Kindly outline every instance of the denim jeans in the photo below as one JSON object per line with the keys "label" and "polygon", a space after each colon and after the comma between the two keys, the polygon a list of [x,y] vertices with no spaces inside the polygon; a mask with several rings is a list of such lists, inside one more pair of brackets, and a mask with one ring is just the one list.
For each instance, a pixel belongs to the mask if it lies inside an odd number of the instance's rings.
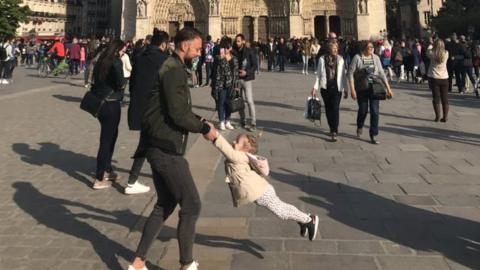
{"label": "denim jeans", "polygon": [[144,153],[146,150],[146,146],[147,144],[144,135],[140,134],[140,136],[137,148],[134,156],[134,160],[129,174],[128,184],[132,185],[136,182],[139,177],[142,168],[145,161],[145,159],[144,155],[136,155],[139,153]]}
{"label": "denim jeans", "polygon": [[378,129],[379,121],[379,107],[380,101],[372,99],[371,95],[370,90],[366,89],[368,90],[363,90],[357,91],[357,102],[359,107],[357,117],[357,128],[359,129],[363,128],[368,112],[370,111],[370,130],[369,132],[370,136],[377,136],[379,132],[379,127]]}
{"label": "denim jeans", "polygon": [[231,113],[229,107],[227,106],[227,102],[231,94],[232,89],[223,89],[219,91],[218,114],[219,120],[220,122],[227,121],[230,119]]}
{"label": "denim jeans", "polygon": [[136,256],[144,259],[149,249],[160,233],[164,223],[173,212],[178,203],[181,208],[179,212],[179,221],[177,227],[177,239],[179,244],[180,262],[183,265],[187,265],[193,262],[193,247],[195,236],[195,227],[201,208],[201,201],[188,164],[187,160],[182,156],[168,154],[157,148],[149,148],[147,151],[147,157],[152,169],[154,183],[158,198],[153,210],[148,218],[144,227],[142,236],[136,252]]}
{"label": "denim jeans", "polygon": [[312,56],[313,64],[313,71],[316,72],[317,72],[318,67],[317,64],[318,60],[317,62],[317,58],[314,54],[314,56]]}
{"label": "denim jeans", "polygon": [[310,56],[306,55],[302,55],[303,66],[302,69],[303,71],[308,72],[308,67]]}
{"label": "denim jeans", "polygon": [[[249,81],[239,80],[239,83],[242,89],[241,91],[242,91],[243,96],[246,100],[250,115],[251,121],[251,125],[256,125],[256,114],[254,102],[253,97],[252,81]],[[241,123],[246,124],[246,118],[245,109],[240,111],[240,113]]]}
{"label": "denim jeans", "polygon": [[99,149],[97,154],[97,158],[96,179],[102,180],[105,172],[111,172],[112,168],[111,164],[115,146],[118,135],[118,128],[120,120],[121,114],[121,107],[120,102],[116,101],[109,101],[104,103],[99,112],[98,120],[100,121],[101,127],[100,138],[100,142]]}

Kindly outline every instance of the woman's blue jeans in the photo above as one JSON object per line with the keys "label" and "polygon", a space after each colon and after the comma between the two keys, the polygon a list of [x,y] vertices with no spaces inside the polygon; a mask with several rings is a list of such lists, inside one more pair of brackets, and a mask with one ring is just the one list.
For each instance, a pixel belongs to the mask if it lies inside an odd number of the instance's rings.
{"label": "woman's blue jeans", "polygon": [[219,98],[218,107],[218,114],[219,120],[220,122],[227,121],[230,119],[231,113],[229,107],[227,106],[227,102],[230,97],[232,89],[225,88],[221,90],[220,90],[218,94],[218,100]]}

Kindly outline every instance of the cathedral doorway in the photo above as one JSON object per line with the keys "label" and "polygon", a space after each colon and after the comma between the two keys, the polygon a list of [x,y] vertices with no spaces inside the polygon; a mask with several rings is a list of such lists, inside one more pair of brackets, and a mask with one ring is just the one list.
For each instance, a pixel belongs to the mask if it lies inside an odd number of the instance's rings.
{"label": "cathedral doorway", "polygon": [[329,19],[329,26],[330,32],[334,32],[338,35],[336,36],[342,35],[341,30],[341,21],[339,16],[330,16]]}
{"label": "cathedral doorway", "polygon": [[314,20],[314,23],[315,37],[320,40],[324,40],[327,35],[326,30],[327,23],[326,18],[325,16],[316,16]]}
{"label": "cathedral doorway", "polygon": [[254,22],[253,17],[249,16],[245,16],[244,18],[243,16],[242,31],[243,35],[244,33],[245,39],[245,40],[249,42],[253,42],[254,36]]}
{"label": "cathedral doorway", "polygon": [[268,17],[266,16],[262,16],[258,18],[258,38],[265,42],[266,41],[268,40],[269,36],[269,24]]}
{"label": "cathedral doorway", "polygon": [[179,27],[180,27],[179,23],[175,21],[170,21],[172,22],[169,22],[168,32],[170,37],[174,37],[177,33],[179,31]]}

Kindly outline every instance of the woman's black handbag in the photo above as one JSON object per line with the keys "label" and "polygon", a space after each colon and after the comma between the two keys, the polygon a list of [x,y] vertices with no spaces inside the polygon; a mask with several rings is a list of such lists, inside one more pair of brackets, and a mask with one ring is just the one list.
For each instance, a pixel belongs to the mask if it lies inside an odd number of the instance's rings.
{"label": "woman's black handbag", "polygon": [[386,88],[382,80],[379,78],[375,76],[373,78],[373,83],[371,83],[371,89],[370,87],[371,95],[372,99],[377,100],[386,100],[387,98],[387,93]]}
{"label": "woman's black handbag", "polygon": [[227,106],[229,109],[231,113],[237,112],[243,110],[245,107],[244,99],[242,97],[240,91],[234,90],[233,89],[232,93],[227,101]]}
{"label": "woman's black handbag", "polygon": [[99,112],[101,108],[105,102],[105,99],[100,98],[95,95],[90,91],[87,91],[82,100],[80,106],[81,109],[91,114],[92,116],[97,117]]}
{"label": "woman's black handbag", "polygon": [[355,89],[361,91],[369,88],[369,83],[368,79],[370,75],[366,68],[362,68],[364,69],[357,69],[354,73],[354,83]]}

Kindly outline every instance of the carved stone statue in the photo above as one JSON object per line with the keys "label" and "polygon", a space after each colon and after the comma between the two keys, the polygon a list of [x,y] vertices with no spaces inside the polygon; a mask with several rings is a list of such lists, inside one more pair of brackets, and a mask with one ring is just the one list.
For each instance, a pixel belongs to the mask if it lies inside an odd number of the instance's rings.
{"label": "carved stone statue", "polygon": [[137,3],[137,17],[138,17],[142,18],[147,16],[146,12],[147,7],[147,3],[146,0],[138,0]]}
{"label": "carved stone statue", "polygon": [[367,7],[368,5],[367,0],[359,0],[358,3],[358,13],[361,14],[367,14],[368,12]]}
{"label": "carved stone statue", "polygon": [[218,0],[210,0],[210,15],[219,15],[219,5]]}
{"label": "carved stone statue", "polygon": [[292,0],[291,5],[291,14],[295,14],[295,15],[300,13],[299,10],[299,0]]}

